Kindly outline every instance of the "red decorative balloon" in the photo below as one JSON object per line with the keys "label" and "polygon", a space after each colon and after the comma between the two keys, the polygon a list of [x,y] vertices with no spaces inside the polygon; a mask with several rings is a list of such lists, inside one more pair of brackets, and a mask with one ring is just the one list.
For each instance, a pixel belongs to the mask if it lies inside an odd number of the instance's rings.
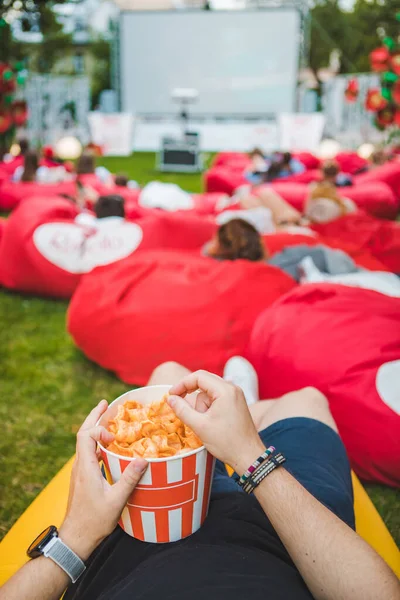
{"label": "red decorative balloon", "polygon": [[371,52],[369,56],[372,70],[378,72],[382,72],[388,70],[388,65],[390,58],[390,54],[387,48],[383,46],[378,48]]}
{"label": "red decorative balloon", "polygon": [[13,102],[11,109],[12,111],[13,120],[16,126],[20,126],[24,125],[27,119],[28,115],[28,111],[26,102],[21,100],[17,100]]}
{"label": "red decorative balloon", "polygon": [[399,81],[393,86],[392,91],[392,98],[396,105],[400,106],[400,81]]}
{"label": "red decorative balloon", "polygon": [[345,97],[348,103],[355,103],[359,95],[359,87],[358,80],[356,79],[352,79],[347,82],[347,85],[345,91]]}
{"label": "red decorative balloon", "polygon": [[383,96],[378,88],[372,88],[367,91],[367,94],[365,102],[365,106],[366,110],[374,112],[380,111],[386,108],[388,104],[387,100]]}
{"label": "red decorative balloon", "polygon": [[400,52],[397,52],[391,55],[390,64],[393,71],[398,75],[400,75]]}
{"label": "red decorative balloon", "polygon": [[0,134],[4,133],[9,130],[13,123],[12,113],[10,112],[1,111],[0,114]]}
{"label": "red decorative balloon", "polygon": [[394,122],[395,113],[394,109],[390,107],[387,107],[377,112],[376,119],[377,124],[381,127],[384,128],[390,125]]}

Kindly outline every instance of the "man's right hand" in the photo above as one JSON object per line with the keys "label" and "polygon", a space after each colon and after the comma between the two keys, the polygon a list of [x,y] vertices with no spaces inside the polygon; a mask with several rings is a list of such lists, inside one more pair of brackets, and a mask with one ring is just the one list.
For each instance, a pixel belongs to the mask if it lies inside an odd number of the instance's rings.
{"label": "man's right hand", "polygon": [[[211,454],[225,463],[229,464],[240,475],[262,454],[265,448],[257,432],[241,389],[215,375],[205,371],[196,371],[186,377],[179,383],[171,388],[168,402],[178,417],[196,433]],[[196,390],[200,390],[193,405],[188,402],[185,397]]]}

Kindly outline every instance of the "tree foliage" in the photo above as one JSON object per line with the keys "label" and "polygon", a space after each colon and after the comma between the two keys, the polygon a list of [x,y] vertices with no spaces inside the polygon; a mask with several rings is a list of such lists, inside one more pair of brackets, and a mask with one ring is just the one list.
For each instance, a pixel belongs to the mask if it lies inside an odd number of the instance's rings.
{"label": "tree foliage", "polygon": [[366,72],[370,71],[370,67],[368,55],[375,48],[380,45],[383,37],[388,36],[398,39],[399,31],[399,23],[396,19],[396,15],[400,10],[400,0],[356,0],[352,11],[343,11],[338,0],[317,0],[311,12],[311,35],[310,66],[315,72],[319,69],[328,66],[330,53],[337,48],[341,54],[341,72],[345,73]]}

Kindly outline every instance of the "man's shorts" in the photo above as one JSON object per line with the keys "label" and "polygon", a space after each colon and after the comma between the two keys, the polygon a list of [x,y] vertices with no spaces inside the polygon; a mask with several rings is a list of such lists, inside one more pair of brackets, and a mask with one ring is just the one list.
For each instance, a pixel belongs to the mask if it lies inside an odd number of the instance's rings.
{"label": "man's shorts", "polygon": [[[259,434],[265,446],[273,446],[286,457],[285,469],[292,474],[301,485],[318,500],[352,528],[355,529],[355,521],[353,503],[353,492],[349,461],[343,444],[338,434],[325,424],[310,418],[297,417],[282,420],[273,424],[265,429]],[[212,498],[215,494],[230,492],[244,492],[237,483],[238,475],[234,474],[230,479],[227,473],[225,467],[221,462],[217,460],[212,489]]]}

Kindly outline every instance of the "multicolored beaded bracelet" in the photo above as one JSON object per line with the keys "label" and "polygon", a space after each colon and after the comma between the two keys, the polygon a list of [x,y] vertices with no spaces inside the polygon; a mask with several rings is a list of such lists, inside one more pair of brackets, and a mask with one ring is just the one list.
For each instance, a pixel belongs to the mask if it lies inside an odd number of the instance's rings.
{"label": "multicolored beaded bracelet", "polygon": [[275,447],[271,446],[270,445],[260,457],[256,459],[240,478],[238,484],[243,487],[247,480],[254,472],[260,465],[262,463],[275,451]]}
{"label": "multicolored beaded bracelet", "polygon": [[286,461],[286,458],[280,453],[279,453],[265,460],[257,469],[250,478],[248,478],[243,488],[246,493],[251,494],[262,481],[274,470]]}

